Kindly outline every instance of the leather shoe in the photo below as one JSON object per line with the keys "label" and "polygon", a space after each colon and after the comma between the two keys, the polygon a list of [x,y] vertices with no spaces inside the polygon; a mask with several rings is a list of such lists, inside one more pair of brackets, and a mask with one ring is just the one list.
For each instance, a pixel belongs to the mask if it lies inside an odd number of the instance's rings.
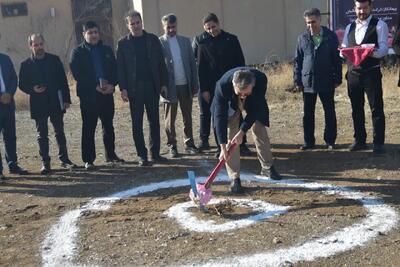
{"label": "leather shoe", "polygon": [[199,153],[199,149],[194,145],[189,145],[191,146],[186,146],[185,148],[185,152],[189,154],[195,154]]}
{"label": "leather shoe", "polygon": [[5,182],[7,180],[8,180],[1,172],[0,174],[0,183]]}
{"label": "leather shoe", "polygon": [[41,168],[40,173],[40,174],[45,175],[50,173],[51,171],[50,163],[44,163]]}
{"label": "leather shoe", "polygon": [[169,151],[169,154],[170,158],[177,158],[178,156],[178,152],[176,147],[174,146],[175,147],[171,147]]}
{"label": "leather shoe", "polygon": [[240,147],[240,155],[243,156],[251,156],[252,152],[251,151],[246,144],[241,144]]}
{"label": "leather shoe", "polygon": [[62,168],[67,168],[72,169],[77,167],[77,165],[73,163],[73,162],[68,159],[67,160],[61,161],[60,164]]}
{"label": "leather shoe", "polygon": [[90,171],[95,169],[95,167],[93,163],[87,162],[86,162],[84,166],[87,171]]}
{"label": "leather shoe", "polygon": [[207,141],[203,141],[199,144],[198,149],[200,151],[209,150],[210,148],[209,142]]}
{"label": "leather shoe", "polygon": [[150,166],[150,164],[148,160],[146,159],[142,159],[141,157],[138,161],[138,166],[142,167],[149,166]]}
{"label": "leather shoe", "polygon": [[374,144],[373,147],[373,153],[377,155],[380,155],[385,154],[385,150],[383,145],[378,144]]}
{"label": "leather shoe", "polygon": [[300,147],[300,150],[306,151],[304,150],[310,150],[315,148],[315,144],[308,144],[306,143]]}
{"label": "leather shoe", "polygon": [[231,183],[230,189],[231,193],[236,194],[242,194],[244,193],[244,189],[241,185],[241,181],[240,178],[235,178]]}
{"label": "leather shoe", "polygon": [[12,174],[27,175],[28,173],[28,171],[20,167],[19,165],[15,165],[14,167],[10,168],[9,172]]}
{"label": "leather shoe", "polygon": [[325,148],[330,151],[334,151],[332,150],[336,149],[336,145],[334,144],[326,143]]}
{"label": "leather shoe", "polygon": [[280,174],[278,173],[274,167],[275,166],[271,166],[269,169],[263,168],[262,169],[260,173],[261,176],[269,177],[270,179],[275,180],[281,180],[282,178]]}
{"label": "leather shoe", "polygon": [[159,155],[155,156],[154,155],[151,159],[153,162],[158,163],[167,163],[168,161],[166,158]]}
{"label": "leather shoe", "polygon": [[352,144],[349,147],[349,151],[353,151],[351,152],[356,151],[367,150],[368,148],[366,144],[364,143],[358,143],[356,142]]}

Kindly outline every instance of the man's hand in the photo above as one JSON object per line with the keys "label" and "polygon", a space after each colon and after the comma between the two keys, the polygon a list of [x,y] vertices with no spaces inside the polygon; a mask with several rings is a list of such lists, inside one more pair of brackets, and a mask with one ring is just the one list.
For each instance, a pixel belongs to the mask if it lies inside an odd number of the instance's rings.
{"label": "man's hand", "polygon": [[12,100],[12,95],[8,93],[3,93],[1,94],[0,95],[0,103],[4,104],[5,105],[10,104]]}
{"label": "man's hand", "polygon": [[65,110],[69,109],[70,105],[70,103],[65,103],[63,104],[64,110]]}
{"label": "man's hand", "polygon": [[39,94],[44,92],[44,90],[45,92],[47,88],[45,86],[41,86],[37,85],[33,87],[34,92],[39,93]]}
{"label": "man's hand", "polygon": [[121,98],[124,102],[128,102],[129,100],[128,94],[127,90],[123,89],[122,91],[121,89]]}
{"label": "man's hand", "polygon": [[242,144],[243,138],[245,134],[243,131],[243,130],[240,129],[229,143],[230,144],[236,143],[238,145]]}
{"label": "man's hand", "polygon": [[204,91],[203,93],[202,91],[202,96],[205,102],[206,101],[208,103],[210,103],[211,98],[210,93],[209,91]]}
{"label": "man's hand", "polygon": [[304,92],[304,87],[302,86],[297,86],[296,85],[295,92]]}
{"label": "man's hand", "polygon": [[229,157],[228,152],[226,146],[226,144],[220,144],[221,151],[220,153],[219,160],[220,160],[224,159],[225,161],[229,160]]}
{"label": "man's hand", "polygon": [[161,86],[160,93],[160,94],[163,98],[167,98],[168,92],[168,90],[166,86]]}
{"label": "man's hand", "polygon": [[113,94],[115,92],[115,88],[114,86],[110,84],[106,84],[103,88],[104,95],[105,94]]}

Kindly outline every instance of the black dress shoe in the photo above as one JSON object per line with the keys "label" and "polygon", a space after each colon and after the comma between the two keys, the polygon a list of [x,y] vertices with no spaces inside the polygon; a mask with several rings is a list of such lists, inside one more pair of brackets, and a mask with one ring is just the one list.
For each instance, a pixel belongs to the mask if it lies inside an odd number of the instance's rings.
{"label": "black dress shoe", "polygon": [[252,152],[251,151],[246,144],[241,144],[240,147],[240,155],[243,156],[251,156]]}
{"label": "black dress shoe", "polygon": [[242,194],[244,193],[244,189],[241,185],[241,181],[240,178],[238,178],[234,179],[231,183],[230,190],[232,194]]}
{"label": "black dress shoe", "polygon": [[171,147],[169,151],[169,154],[170,158],[177,158],[178,156],[179,155],[176,147]]}
{"label": "black dress shoe", "polygon": [[12,174],[27,175],[28,173],[28,171],[20,167],[19,165],[15,165],[14,167],[10,168],[9,172]]}
{"label": "black dress shoe", "polygon": [[349,147],[349,151],[353,151],[351,152],[356,151],[367,150],[368,148],[368,146],[364,143],[358,143],[356,142],[352,144]]}
{"label": "black dress shoe", "polygon": [[5,182],[7,180],[8,180],[1,172],[0,174],[0,183]]}
{"label": "black dress shoe", "polygon": [[386,153],[386,152],[383,145],[375,144],[373,146],[373,153],[377,155],[381,155]]}
{"label": "black dress shoe", "polygon": [[210,148],[209,142],[207,141],[202,141],[197,148],[198,148],[199,151],[209,150]]}
{"label": "black dress shoe", "polygon": [[159,155],[155,156],[154,156],[151,158],[152,162],[159,163],[167,163],[168,161],[168,159]]}
{"label": "black dress shoe", "polygon": [[106,159],[106,162],[109,163],[113,162],[116,163],[124,163],[125,161],[124,159],[117,157],[119,156],[113,155],[115,156]]}
{"label": "black dress shoe", "polygon": [[50,163],[44,163],[41,168],[40,173],[43,175],[49,174],[51,171]]}
{"label": "black dress shoe", "polygon": [[72,160],[66,159],[68,160],[61,161],[60,164],[61,167],[64,168],[72,169],[77,167],[78,166],[71,161]]}
{"label": "black dress shoe", "polygon": [[281,180],[282,178],[280,174],[278,173],[274,167],[275,166],[271,166],[269,169],[263,168],[260,173],[260,175],[267,177],[268,177],[273,180]]}
{"label": "black dress shoe", "polygon": [[199,153],[199,149],[194,145],[189,145],[191,146],[186,146],[185,148],[185,152],[189,154],[195,154]]}
{"label": "black dress shoe", "polygon": [[332,150],[336,149],[336,145],[334,144],[326,143],[325,146],[326,149],[330,151],[334,151]]}
{"label": "black dress shoe", "polygon": [[303,145],[299,148],[304,151],[304,150],[308,150],[313,149],[315,148],[315,144],[307,144],[307,143]]}
{"label": "black dress shoe", "polygon": [[148,160],[146,159],[142,159],[141,157],[138,161],[138,166],[142,167],[149,166],[150,166],[150,164]]}

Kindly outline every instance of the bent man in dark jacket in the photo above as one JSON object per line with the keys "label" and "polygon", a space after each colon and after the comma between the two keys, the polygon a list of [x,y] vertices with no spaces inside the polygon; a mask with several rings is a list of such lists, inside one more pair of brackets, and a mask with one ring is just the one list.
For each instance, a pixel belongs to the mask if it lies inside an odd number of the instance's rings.
{"label": "bent man in dark jacket", "polygon": [[84,41],[76,48],[72,52],[70,63],[70,67],[73,75],[77,83],[77,94],[80,99],[80,104],[82,119],[82,159],[85,164],[85,169],[90,170],[94,168],[94,162],[96,158],[95,143],[95,131],[99,117],[102,123],[103,135],[103,141],[105,148],[105,156],[107,162],[124,162],[115,154],[115,137],[113,124],[113,120],[115,111],[113,94],[117,83],[117,67],[114,53],[110,47],[102,43],[100,37],[99,28],[95,22],[87,21],[83,26]]}
{"label": "bent man in dark jacket", "polygon": [[42,161],[41,174],[47,174],[51,171],[49,151],[48,126],[48,121],[49,117],[54,129],[55,135],[59,151],[58,156],[62,167],[66,167],[71,168],[76,166],[70,160],[68,156],[66,139],[64,131],[64,126],[63,117],[65,112],[69,107],[71,103],[69,88],[64,68],[58,56],[46,53],[44,49],[44,37],[40,34],[31,34],[28,40],[32,56],[21,63],[19,78],[19,88],[24,92],[30,96],[30,104],[31,118],[35,120],[37,133],[38,133],[37,139],[39,146],[39,151]]}
{"label": "bent man in dark jacket", "polygon": [[150,147],[151,157],[154,162],[166,162],[165,158],[160,156],[160,134],[159,111],[159,104],[160,94],[165,97],[167,96],[168,75],[161,44],[157,36],[143,30],[141,14],[135,10],[128,12],[125,18],[130,33],[118,41],[117,55],[119,84],[123,101],[129,101],[132,121],[133,137],[139,161],[139,166],[145,166],[149,165],[147,153],[143,133],[143,116],[145,107],[150,127]]}
{"label": "bent man in dark jacket", "polygon": [[304,134],[304,144],[300,149],[305,150],[315,148],[315,138],[314,134],[315,126],[315,106],[318,95],[323,105],[325,116],[325,123],[324,140],[328,149],[334,149],[337,133],[337,126],[334,99],[334,90],[342,83],[342,66],[338,48],[339,45],[337,35],[325,27],[321,26],[321,15],[319,9],[313,8],[313,9],[305,11],[304,16],[308,28],[304,33],[299,36],[295,54],[294,77],[294,82],[298,90],[303,92],[304,108],[303,124]]}
{"label": "bent man in dark jacket", "polygon": [[[215,94],[211,108],[212,116],[215,130],[221,150],[221,157],[225,157],[227,171],[229,176],[232,180],[231,189],[231,193],[240,193],[243,191],[240,180],[240,156],[239,149],[235,149],[232,154],[228,157],[227,148],[230,144],[241,144],[244,136],[249,129],[251,129],[256,147],[258,158],[262,167],[261,174],[277,180],[281,178],[273,166],[273,161],[267,129],[269,126],[269,109],[265,98],[267,87],[267,78],[265,74],[255,69],[251,68],[242,67],[230,70],[223,75],[216,85],[215,90]],[[245,111],[246,115],[240,124],[240,114]]]}
{"label": "bent man in dark jacket", "polygon": [[[0,133],[3,137],[5,148],[5,158],[9,167],[10,173],[23,174],[27,174],[28,172],[19,166],[17,162],[16,143],[15,107],[14,96],[16,90],[18,81],[14,66],[10,58],[6,55],[0,53]],[[0,183],[7,179],[3,174],[3,168],[1,154],[0,155]]]}

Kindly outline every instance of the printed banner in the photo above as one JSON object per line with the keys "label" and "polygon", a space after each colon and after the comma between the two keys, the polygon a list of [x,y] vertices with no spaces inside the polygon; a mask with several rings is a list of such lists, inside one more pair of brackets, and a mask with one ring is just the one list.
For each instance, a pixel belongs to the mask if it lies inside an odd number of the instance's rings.
{"label": "printed banner", "polygon": [[[337,34],[340,42],[342,41],[346,26],[350,23],[354,21],[356,17],[353,0],[331,0],[331,8],[332,12],[331,21],[331,25],[333,29]],[[393,41],[393,37],[400,18],[399,11],[400,13],[400,0],[374,0],[372,6],[373,4],[373,9],[372,14],[376,17],[383,20],[388,24],[389,30],[389,46],[391,47]]]}

